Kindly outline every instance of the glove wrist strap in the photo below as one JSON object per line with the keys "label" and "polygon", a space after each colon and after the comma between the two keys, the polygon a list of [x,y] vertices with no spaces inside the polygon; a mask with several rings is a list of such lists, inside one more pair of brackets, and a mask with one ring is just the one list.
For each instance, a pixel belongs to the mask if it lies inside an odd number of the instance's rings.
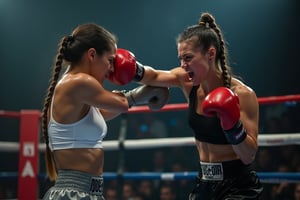
{"label": "glove wrist strap", "polygon": [[144,76],[145,69],[144,67],[141,63],[137,62],[136,63],[136,73],[134,77],[134,81],[138,82],[141,81]]}
{"label": "glove wrist strap", "polygon": [[245,140],[247,136],[247,134],[245,130],[241,121],[238,121],[237,123],[232,129],[224,131],[226,137],[228,142],[231,144],[235,145],[239,144]]}
{"label": "glove wrist strap", "polygon": [[133,97],[131,93],[131,91],[122,90],[121,92],[122,92],[127,99],[128,103],[128,107],[130,108],[136,104],[135,99]]}

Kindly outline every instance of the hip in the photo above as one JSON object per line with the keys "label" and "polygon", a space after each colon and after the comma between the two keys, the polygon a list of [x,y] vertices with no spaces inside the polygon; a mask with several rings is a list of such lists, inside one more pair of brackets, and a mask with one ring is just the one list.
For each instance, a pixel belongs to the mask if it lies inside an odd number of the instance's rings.
{"label": "hip", "polygon": [[86,173],[78,171],[68,170],[59,170],[57,179],[53,187],[48,190],[43,199],[63,200],[64,199],[87,199],[100,200],[104,200],[103,193],[103,176],[96,176]]}

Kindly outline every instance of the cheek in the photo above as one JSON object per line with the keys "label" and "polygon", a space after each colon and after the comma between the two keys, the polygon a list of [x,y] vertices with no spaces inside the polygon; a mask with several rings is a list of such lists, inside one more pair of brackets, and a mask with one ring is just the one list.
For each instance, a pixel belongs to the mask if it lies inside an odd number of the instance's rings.
{"label": "cheek", "polygon": [[110,69],[112,66],[110,61],[109,60],[105,60],[107,61],[103,62],[103,65],[105,69]]}
{"label": "cheek", "polygon": [[205,79],[206,79],[207,73],[208,75],[208,70],[209,70],[207,66],[208,65],[206,65],[203,63],[199,63],[196,65],[195,66],[194,70],[193,68],[194,76],[195,76],[194,79],[201,82]]}
{"label": "cheek", "polygon": [[192,67],[194,72],[201,73],[205,73],[207,71],[207,67],[205,63],[200,60],[194,60],[196,61],[192,62],[190,66]]}

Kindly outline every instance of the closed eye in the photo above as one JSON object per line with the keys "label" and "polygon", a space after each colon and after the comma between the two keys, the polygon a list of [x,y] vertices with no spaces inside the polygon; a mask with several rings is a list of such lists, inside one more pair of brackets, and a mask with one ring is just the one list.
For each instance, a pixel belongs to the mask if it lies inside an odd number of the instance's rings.
{"label": "closed eye", "polygon": [[115,59],[114,58],[110,58],[108,59],[110,64],[113,65],[115,61]]}
{"label": "closed eye", "polygon": [[180,56],[179,59],[179,60],[184,62],[188,62],[192,60],[194,56],[189,54],[185,54],[187,55]]}
{"label": "closed eye", "polygon": [[183,58],[184,61],[187,62],[191,61],[193,57],[193,55],[185,55]]}

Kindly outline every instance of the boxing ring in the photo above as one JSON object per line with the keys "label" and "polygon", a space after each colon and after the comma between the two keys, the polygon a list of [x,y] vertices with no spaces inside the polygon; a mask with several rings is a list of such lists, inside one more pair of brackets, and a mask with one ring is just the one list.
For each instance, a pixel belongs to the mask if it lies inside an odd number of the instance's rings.
{"label": "boxing ring", "polygon": [[[13,118],[19,120],[19,142],[14,142],[0,141],[0,152],[18,153],[18,172],[0,172],[0,180],[17,180],[17,193],[16,198],[20,200],[38,199],[39,192],[38,190],[39,182],[46,179],[46,173],[39,171],[39,154],[45,152],[45,144],[40,142],[40,124],[41,112],[38,110],[21,110],[21,112],[0,110],[0,117],[5,118]],[[163,147],[172,147],[195,146],[194,137],[163,138],[143,139],[126,139],[126,118],[122,118],[121,121],[120,131],[118,140],[104,140],[103,144],[105,151],[119,151],[119,167],[116,173],[112,172],[104,172],[103,176],[105,180],[112,180],[116,179],[123,180],[141,180],[145,179],[156,180],[172,180],[170,181],[195,179],[199,171],[167,172],[123,172],[124,158],[124,151],[128,150],[145,149],[153,149]],[[258,143],[261,148],[263,146],[268,147],[275,146],[296,145],[300,145],[300,133],[278,133],[268,134],[260,133],[258,137]],[[262,183],[279,183],[283,182],[296,183],[300,182],[300,172],[262,172],[258,171],[257,173],[260,178]],[[262,97],[258,99],[260,105],[270,104],[291,103],[297,104],[300,100],[300,94],[298,95],[275,96],[267,97]],[[189,106],[185,103],[181,104],[170,104],[166,105],[160,110],[154,112],[186,111]],[[153,112],[146,105],[130,108],[129,113],[142,113]]]}

